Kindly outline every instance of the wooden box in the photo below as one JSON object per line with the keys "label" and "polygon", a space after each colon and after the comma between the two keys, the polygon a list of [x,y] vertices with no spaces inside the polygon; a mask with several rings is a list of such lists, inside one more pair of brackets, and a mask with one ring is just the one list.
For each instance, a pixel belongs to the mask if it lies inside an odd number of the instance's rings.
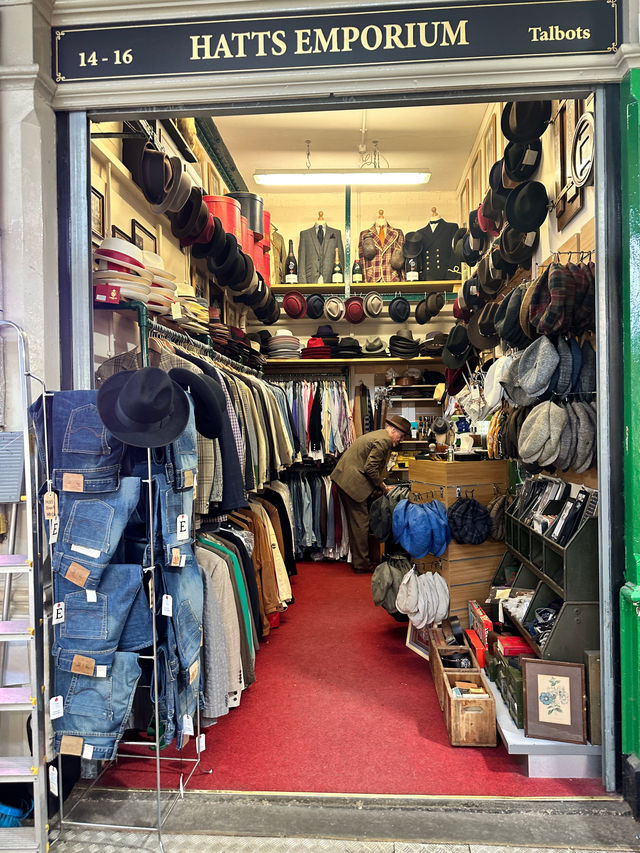
{"label": "wooden box", "polygon": [[[458,678],[465,678],[467,673],[479,673],[480,671],[473,650],[465,638],[465,645],[437,645],[431,629],[429,629],[430,648],[429,661],[433,680],[441,710],[444,708],[445,682],[447,674],[456,674]],[[439,651],[457,651],[455,650],[469,652],[474,666],[470,669],[450,668],[445,668]]]}
{"label": "wooden box", "polygon": [[[486,680],[481,672],[471,672],[463,670],[458,670],[454,673],[450,671],[445,672],[444,717],[451,746],[461,746],[496,747],[497,740],[495,702]],[[467,694],[457,697],[452,693],[456,681],[469,681],[485,689],[485,694]]]}

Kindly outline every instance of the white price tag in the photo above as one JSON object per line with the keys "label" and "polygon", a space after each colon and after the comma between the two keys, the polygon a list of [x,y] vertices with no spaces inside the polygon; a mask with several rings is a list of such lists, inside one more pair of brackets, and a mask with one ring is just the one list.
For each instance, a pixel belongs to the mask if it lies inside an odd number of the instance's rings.
{"label": "white price tag", "polygon": [[198,738],[197,743],[197,749],[198,753],[204,752],[206,748],[205,741],[205,737],[206,739],[205,733],[201,733]]}
{"label": "white price tag", "polygon": [[185,714],[183,717],[183,731],[184,735],[193,735],[194,733],[193,720],[190,714]]}
{"label": "white price tag", "polygon": [[96,678],[107,678],[107,673],[108,667],[105,665],[96,665],[94,674]]}
{"label": "white price tag", "polygon": [[181,319],[182,314],[180,302],[172,302],[170,306],[171,314],[172,319],[176,320]]}
{"label": "white price tag", "polygon": [[180,556],[180,560],[179,563],[180,567],[184,567],[186,564],[186,562],[187,556],[184,554]]}
{"label": "white price tag", "polygon": [[87,602],[92,603],[96,603],[97,601],[97,591],[92,589],[87,589],[86,592],[86,596]]}
{"label": "white price tag", "polygon": [[163,616],[172,617],[172,596],[168,594],[164,594],[162,597],[162,604],[161,611]]}
{"label": "white price tag", "polygon": [[529,166],[534,165],[538,157],[538,152],[533,148],[527,148],[524,156],[522,161],[522,165]]}
{"label": "white price tag", "polygon": [[64,711],[63,706],[63,698],[61,694],[50,699],[50,719],[53,720],[57,719],[63,716]]}
{"label": "white price tag", "polygon": [[52,622],[54,625],[57,624],[64,623],[65,619],[65,602],[57,602],[53,604],[52,618]]}
{"label": "white price tag", "polygon": [[94,748],[92,744],[85,743],[82,750],[82,758],[91,760],[93,757]]}
{"label": "white price tag", "polygon": [[91,548],[74,544],[71,544],[70,550],[83,555],[96,559],[100,557],[101,551],[98,549]]}
{"label": "white price tag", "polygon": [[182,541],[189,539],[189,525],[188,518],[186,514],[182,514],[177,517],[177,540]]}
{"label": "white price tag", "polygon": [[54,544],[57,542],[58,538],[60,522],[58,514],[50,520],[49,529],[49,543]]}
{"label": "white price tag", "polygon": [[48,773],[49,777],[49,785],[50,793],[54,796],[58,797],[59,793],[58,784],[58,773],[57,769],[54,765],[50,765]]}
{"label": "white price tag", "polygon": [[523,243],[528,247],[532,247],[534,243],[536,238],[537,232],[533,231],[527,233]]}

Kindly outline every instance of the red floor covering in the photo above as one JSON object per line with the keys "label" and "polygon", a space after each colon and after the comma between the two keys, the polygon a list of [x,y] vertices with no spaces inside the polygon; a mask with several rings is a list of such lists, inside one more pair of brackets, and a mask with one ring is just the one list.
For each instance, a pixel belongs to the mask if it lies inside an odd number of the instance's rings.
{"label": "red floor covering", "polygon": [[[188,788],[218,790],[529,797],[602,796],[604,791],[597,780],[528,779],[501,745],[495,748],[451,748],[427,662],[405,647],[406,627],[372,604],[369,575],[355,575],[344,563],[299,563],[297,577],[291,578],[295,601],[258,652],[256,666],[257,681],[243,696],[241,704],[207,731],[203,765],[211,774],[196,772]],[[104,784],[132,788],[155,787],[155,762],[122,758],[104,777]],[[165,762],[164,785],[176,786],[178,762]],[[184,750],[185,757],[193,755],[193,743]]]}

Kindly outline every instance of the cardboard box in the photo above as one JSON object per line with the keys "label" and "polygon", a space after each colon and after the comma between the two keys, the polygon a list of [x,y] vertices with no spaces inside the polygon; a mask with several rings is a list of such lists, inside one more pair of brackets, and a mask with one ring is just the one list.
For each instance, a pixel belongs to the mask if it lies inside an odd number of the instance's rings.
{"label": "cardboard box", "polygon": [[488,634],[493,628],[493,624],[483,609],[476,600],[469,600],[468,605],[470,628],[474,630],[485,648],[486,649],[488,645]]}
{"label": "cardboard box", "polygon": [[465,633],[474,653],[479,666],[484,669],[485,665],[485,655],[486,649],[475,630],[466,628]]}

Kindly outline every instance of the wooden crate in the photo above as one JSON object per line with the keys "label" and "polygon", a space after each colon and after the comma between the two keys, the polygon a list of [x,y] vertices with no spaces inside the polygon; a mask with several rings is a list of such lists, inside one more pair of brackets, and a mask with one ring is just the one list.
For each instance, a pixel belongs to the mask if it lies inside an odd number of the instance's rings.
{"label": "wooden crate", "polygon": [[[457,674],[459,678],[466,673],[479,673],[480,671],[472,648],[468,642],[465,634],[465,645],[438,646],[436,642],[431,629],[428,629],[430,648],[429,661],[433,680],[441,710],[444,708],[445,682],[445,675],[449,673],[453,673]],[[471,669],[445,668],[443,665],[443,661],[440,655],[440,651],[453,651],[458,650],[469,652],[474,665]]]}
{"label": "wooden crate", "polygon": [[[497,743],[495,702],[484,675],[480,672],[471,672],[457,669],[456,673],[447,670],[444,674],[444,717],[451,746],[462,746],[495,747]],[[468,681],[484,688],[485,694],[466,694],[457,698],[453,693],[453,687],[456,681]]]}

